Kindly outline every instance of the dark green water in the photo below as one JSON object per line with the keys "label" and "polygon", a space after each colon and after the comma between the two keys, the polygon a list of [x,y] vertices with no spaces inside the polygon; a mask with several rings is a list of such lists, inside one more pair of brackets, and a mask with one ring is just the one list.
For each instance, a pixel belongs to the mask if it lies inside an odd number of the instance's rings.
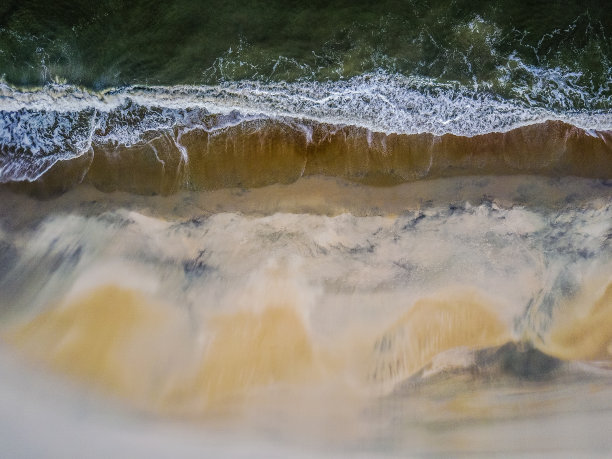
{"label": "dark green water", "polygon": [[0,7],[0,73],[10,85],[34,86],[56,81],[97,89],[129,85],[215,84],[221,81],[251,79],[260,81],[335,80],[375,71],[427,77],[442,81],[454,81],[492,91],[505,97],[522,96],[538,100],[540,92],[559,90],[568,94],[571,101],[559,99],[557,108],[609,108],[612,91],[610,76],[612,57],[612,16],[603,1],[475,1],[471,0],[387,1],[214,1],[173,0],[164,2],[145,0],[125,1],[5,0]]}

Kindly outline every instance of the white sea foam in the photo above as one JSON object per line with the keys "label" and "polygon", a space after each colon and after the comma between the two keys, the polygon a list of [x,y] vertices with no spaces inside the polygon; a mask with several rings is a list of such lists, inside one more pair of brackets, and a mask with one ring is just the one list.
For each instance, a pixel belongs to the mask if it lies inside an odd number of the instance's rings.
{"label": "white sea foam", "polygon": [[[444,84],[429,79],[388,74],[380,72],[361,75],[347,80],[322,82],[263,82],[249,81],[230,82],[215,86],[136,86],[96,93],[66,85],[51,85],[35,90],[19,90],[6,85],[0,85],[0,111],[11,112],[25,109],[33,111],[76,112],[91,110],[107,113],[124,107],[130,101],[147,108],[155,107],[173,111],[198,108],[211,113],[227,114],[236,111],[244,115],[262,115],[268,117],[291,117],[329,123],[362,126],[378,132],[397,133],[417,133],[428,132],[438,135],[447,133],[470,136],[495,131],[505,131],[526,124],[553,119],[562,120],[580,127],[602,130],[612,129],[612,116],[609,110],[574,110],[566,91],[560,91],[554,96],[558,99],[566,97],[564,104],[569,110],[562,112],[549,110],[522,94],[517,100],[506,100],[493,94],[448,83]],[[535,69],[530,66],[529,71],[543,75],[541,80],[554,81],[557,87],[571,88],[572,75],[565,75],[558,69]],[[532,88],[531,93],[545,91],[542,89]],[[164,112],[165,118],[175,118]]]}

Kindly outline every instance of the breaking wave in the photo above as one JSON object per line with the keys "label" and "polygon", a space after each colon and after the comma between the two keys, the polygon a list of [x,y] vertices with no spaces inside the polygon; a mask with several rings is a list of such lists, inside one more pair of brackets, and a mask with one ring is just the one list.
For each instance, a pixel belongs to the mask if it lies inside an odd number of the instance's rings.
{"label": "breaking wave", "polygon": [[[554,112],[541,106],[506,100],[490,94],[420,79],[378,73],[362,75],[347,81],[319,83],[270,83],[240,82],[208,87],[132,87],[95,94],[75,87],[57,85],[29,91],[2,86],[0,97],[0,182],[36,181],[57,163],[81,157],[80,162],[98,164],[102,160],[114,164],[115,174],[129,166],[136,175],[152,166],[162,168],[162,175],[177,174],[176,167],[181,163],[183,179],[173,187],[215,188],[221,180],[224,186],[239,186],[252,181],[262,184],[291,181],[305,171],[304,158],[314,155],[342,165],[307,172],[370,180],[367,176],[388,175],[393,183],[425,177],[477,173],[562,173],[609,178],[611,116],[608,110]],[[263,172],[262,178],[232,176],[232,170],[250,169],[255,162]],[[213,157],[227,165],[214,172],[207,165],[204,179],[198,160],[209,161]],[[577,170],[564,164],[568,161],[582,164]],[[272,163],[280,161],[280,171],[273,171]],[[161,189],[144,189],[139,192],[165,192]],[[125,189],[115,183],[101,187]],[[87,167],[78,174],[80,180],[86,175]],[[446,172],[436,171],[437,162]]]}

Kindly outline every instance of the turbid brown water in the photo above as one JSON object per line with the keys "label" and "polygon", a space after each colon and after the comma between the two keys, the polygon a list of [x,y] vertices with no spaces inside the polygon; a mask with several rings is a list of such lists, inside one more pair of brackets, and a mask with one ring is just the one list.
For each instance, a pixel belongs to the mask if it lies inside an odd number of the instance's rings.
{"label": "turbid brown water", "polygon": [[[141,196],[124,193],[105,193],[86,183],[48,200],[3,190],[2,265],[3,351],[7,360],[4,393],[27,398],[26,405],[52,390],[60,401],[36,401],[36,417],[21,417],[36,430],[51,429],[31,449],[84,452],[43,420],[51,416],[64,428],[77,429],[77,413],[86,411],[89,421],[81,433],[96,444],[95,431],[111,439],[103,451],[122,449],[136,455],[175,450],[191,454],[226,452],[242,456],[255,447],[259,455],[295,453],[337,455],[360,451],[367,455],[521,452],[603,451],[607,444],[609,368],[610,266],[610,186],[597,179],[520,176],[461,177],[412,182],[390,187],[373,187],[321,176],[257,188],[178,192],[168,196]],[[164,440],[138,442],[118,433],[114,420],[119,419],[140,439],[162,432]],[[100,411],[102,400],[113,400],[116,408]],[[521,446],[511,439],[518,435],[530,440]],[[33,380],[25,388],[16,383],[22,377]],[[16,437],[5,443],[21,451]],[[542,436],[531,436],[536,424]]]}

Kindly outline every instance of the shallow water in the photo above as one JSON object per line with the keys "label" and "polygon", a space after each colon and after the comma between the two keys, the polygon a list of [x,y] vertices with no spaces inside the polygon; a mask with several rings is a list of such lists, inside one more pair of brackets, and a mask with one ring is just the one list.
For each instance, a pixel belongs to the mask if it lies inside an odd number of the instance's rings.
{"label": "shallow water", "polygon": [[305,178],[289,185],[179,193],[165,197],[101,192],[85,184],[49,201],[4,190],[2,202],[2,292],[5,414],[14,410],[15,396],[31,407],[9,433],[24,428],[45,430],[48,422],[59,423],[25,447],[17,436],[7,434],[7,444],[19,456],[49,448],[56,455],[85,452],[80,443],[71,444],[63,429],[76,429],[104,450],[163,457],[176,449],[186,454],[285,455],[397,454],[602,452],[610,445],[605,427],[610,420],[609,383],[612,253],[609,246],[612,217],[609,184],[595,179],[491,176],[440,179],[387,187],[372,187],[330,178]]}
{"label": "shallow water", "polygon": [[6,1],[0,4],[0,457],[333,456],[604,455],[611,449],[612,261],[612,195],[611,16],[600,2],[444,2],[292,2],[210,1]]}

